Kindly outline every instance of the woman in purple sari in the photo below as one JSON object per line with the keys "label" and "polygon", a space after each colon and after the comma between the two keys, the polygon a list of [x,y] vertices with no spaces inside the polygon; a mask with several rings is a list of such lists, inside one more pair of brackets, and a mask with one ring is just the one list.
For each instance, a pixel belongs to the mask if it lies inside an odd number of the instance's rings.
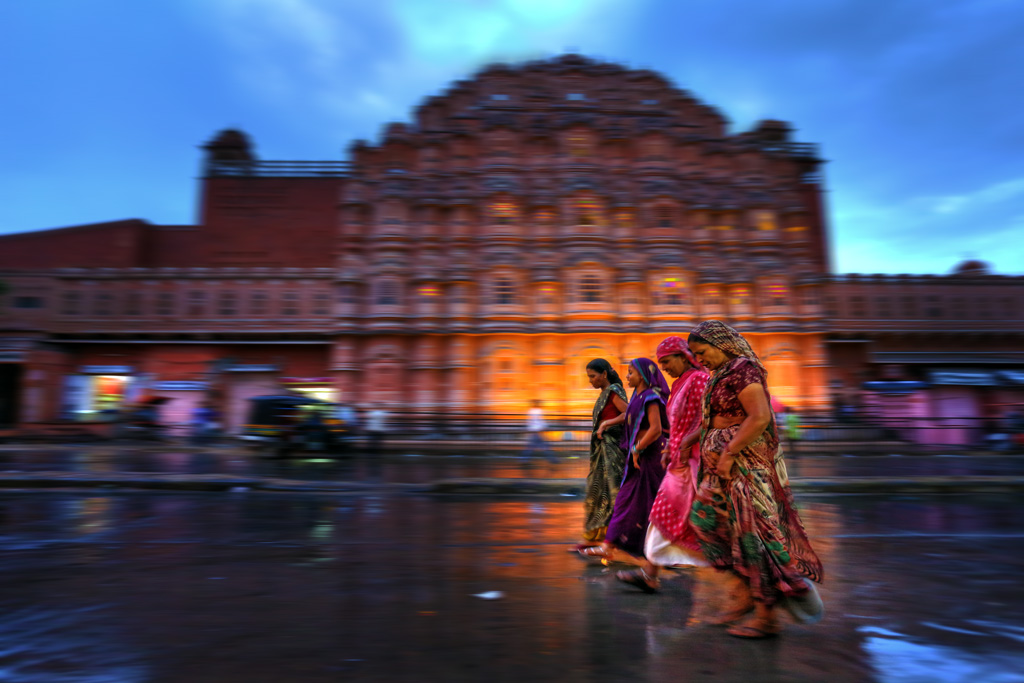
{"label": "woman in purple sari", "polygon": [[600,548],[589,548],[581,550],[583,554],[637,564],[642,557],[650,512],[665,472],[661,457],[668,432],[666,403],[670,388],[654,361],[646,358],[637,358],[630,362],[626,380],[633,391],[627,410],[618,420],[626,422],[623,450],[627,451],[625,472],[608,525],[605,541]]}

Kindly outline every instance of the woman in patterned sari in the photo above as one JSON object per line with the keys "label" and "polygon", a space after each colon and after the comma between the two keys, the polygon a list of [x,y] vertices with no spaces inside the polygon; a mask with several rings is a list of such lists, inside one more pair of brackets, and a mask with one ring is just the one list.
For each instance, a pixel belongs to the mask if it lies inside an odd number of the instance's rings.
{"label": "woman in patterned sari", "polygon": [[641,560],[650,511],[665,471],[661,461],[668,425],[665,404],[670,389],[656,364],[648,358],[637,358],[630,362],[626,381],[634,390],[624,416],[626,424],[625,445],[627,449],[625,472],[608,525],[605,541],[600,548],[586,548],[581,551],[585,555],[638,564]]}
{"label": "woman in patterned sari", "polygon": [[703,397],[701,430],[685,438],[683,448],[696,441],[700,443],[702,472],[691,514],[691,523],[705,557],[715,568],[726,569],[739,576],[749,591],[749,602],[720,621],[731,624],[728,632],[736,637],[761,638],[777,634],[780,630],[776,607],[781,606],[805,624],[819,620],[824,611],[812,581],[822,581],[822,564],[812,548],[794,504],[770,402],[766,369],[746,341],[734,328],[713,319],[697,326],[688,337],[689,347],[701,364],[713,372]]}
{"label": "woman in patterned sari", "polygon": [[619,418],[627,410],[627,397],[620,377],[607,360],[600,358],[589,362],[585,368],[591,386],[601,391],[592,411],[592,433],[590,445],[590,468],[586,483],[583,542],[577,549],[598,545],[604,540],[606,530],[623,475],[626,457],[620,444],[623,432]]}
{"label": "woman in patterned sari", "polygon": [[656,351],[658,363],[667,375],[674,378],[666,408],[669,425],[669,439],[661,459],[666,471],[651,510],[644,550],[646,559],[639,570],[618,572],[617,579],[649,593],[658,590],[660,566],[708,566],[689,521],[690,513],[699,477],[700,455],[698,446],[694,444],[684,454],[680,448],[684,438],[700,425],[701,400],[709,375],[692,354],[683,338],[671,335],[659,344]]}

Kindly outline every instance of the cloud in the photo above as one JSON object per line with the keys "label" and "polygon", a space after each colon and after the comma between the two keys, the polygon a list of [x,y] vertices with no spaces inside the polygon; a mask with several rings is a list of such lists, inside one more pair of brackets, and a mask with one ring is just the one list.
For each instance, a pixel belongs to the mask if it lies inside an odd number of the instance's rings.
{"label": "cloud", "polygon": [[574,46],[585,50],[610,45],[626,23],[644,9],[644,1],[625,5],[608,0],[522,0],[425,2],[421,0],[395,0],[379,3],[339,3],[328,0],[208,0],[216,10],[216,30],[222,32],[233,51],[237,81],[270,106],[294,106],[297,101],[308,105],[321,116],[361,135],[389,120],[408,117],[408,111],[426,96],[442,91],[454,78],[466,77],[482,65],[495,61],[512,61],[548,56]]}
{"label": "cloud", "polygon": [[948,268],[963,258],[980,258],[991,262],[999,273],[1021,273],[1024,256],[1024,242],[1018,238],[1024,231],[1024,177],[995,182],[974,190],[946,196],[913,196],[890,204],[880,197],[841,192],[835,194],[833,211],[836,264],[838,272],[908,272],[927,273]]}
{"label": "cloud", "polygon": [[976,210],[983,205],[989,205],[1009,200],[1024,195],[1024,177],[995,183],[970,193],[936,197],[922,198],[922,202],[930,204],[934,213],[941,214],[950,214],[970,210]]}

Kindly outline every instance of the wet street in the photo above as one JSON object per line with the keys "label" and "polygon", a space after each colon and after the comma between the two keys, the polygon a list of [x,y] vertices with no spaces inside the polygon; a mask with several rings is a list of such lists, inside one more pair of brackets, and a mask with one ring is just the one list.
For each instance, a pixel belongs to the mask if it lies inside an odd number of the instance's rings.
{"label": "wet street", "polygon": [[827,571],[822,593],[828,615],[814,627],[788,623],[781,638],[759,642],[737,641],[706,622],[713,598],[691,572],[675,572],[658,595],[644,595],[615,581],[605,569],[566,552],[582,520],[581,500],[573,497],[513,499],[423,497],[384,491],[361,494],[182,493],[9,491],[0,494],[0,624],[0,680],[22,683],[80,682],[505,681],[756,681],[1024,682],[1024,588],[1024,517],[1017,497],[975,494],[925,497],[801,496],[803,516]]}
{"label": "wet street", "polygon": [[[132,445],[115,443],[80,446],[53,446],[26,448],[13,445],[0,446],[0,472],[66,472],[88,474],[127,472],[154,474],[218,474],[323,481],[359,481],[376,480],[394,483],[421,483],[447,478],[472,477],[585,479],[589,466],[586,454],[560,453],[554,459],[524,459],[514,455],[429,455],[418,453],[412,448],[379,458],[330,456],[310,454],[282,459],[267,459],[250,450],[236,445],[198,449],[171,444]],[[991,475],[1024,476],[1024,455],[858,455],[820,454],[809,450],[795,457],[787,456],[788,470],[793,477],[899,477]]]}

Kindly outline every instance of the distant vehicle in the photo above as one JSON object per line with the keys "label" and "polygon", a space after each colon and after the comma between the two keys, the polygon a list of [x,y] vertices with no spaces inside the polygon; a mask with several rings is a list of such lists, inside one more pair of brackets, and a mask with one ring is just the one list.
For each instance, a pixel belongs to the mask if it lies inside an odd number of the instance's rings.
{"label": "distant vehicle", "polygon": [[247,421],[242,430],[241,439],[257,447],[261,447],[273,455],[284,457],[295,451],[336,452],[343,450],[345,439],[351,428],[338,417],[341,413],[339,404],[308,397],[289,395],[272,395],[249,398],[250,406]]}

